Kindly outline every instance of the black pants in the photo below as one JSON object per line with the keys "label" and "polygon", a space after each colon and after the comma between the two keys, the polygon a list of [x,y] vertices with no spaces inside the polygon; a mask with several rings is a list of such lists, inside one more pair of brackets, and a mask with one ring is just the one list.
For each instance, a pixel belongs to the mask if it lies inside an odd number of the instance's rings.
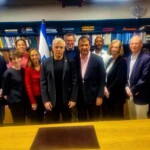
{"label": "black pants", "polygon": [[57,105],[56,103],[56,106],[52,108],[52,111],[47,111],[45,115],[45,123],[55,122],[53,123],[58,122],[60,121],[60,114],[61,114],[63,122],[71,122],[71,109],[69,109],[69,107],[62,105],[64,104],[59,105],[61,104]]}
{"label": "black pants", "polygon": [[41,96],[39,96],[35,97],[35,98],[37,105],[37,110],[32,110],[31,113],[31,119],[32,123],[43,123],[44,119],[44,105],[43,105]]}
{"label": "black pants", "polygon": [[31,104],[28,96],[25,92],[24,97],[24,103],[26,116],[27,118],[31,119],[32,111]]}
{"label": "black pants", "polygon": [[85,100],[84,99],[83,93],[80,93],[80,97],[79,95],[77,103],[78,119],[80,121],[96,121],[100,119],[100,106],[96,106],[96,97],[95,100],[93,103],[94,104],[86,104]]}
{"label": "black pants", "polygon": [[12,119],[13,117],[14,124],[24,124],[25,122],[26,113],[25,112],[25,107],[23,102],[19,102],[17,103],[9,104],[9,107],[12,114]]}
{"label": "black pants", "polygon": [[5,99],[1,98],[0,99],[0,125],[3,124],[4,119],[5,115],[5,105],[7,105],[7,101]]}
{"label": "black pants", "polygon": [[5,113],[4,109],[6,107],[4,105],[0,103],[0,125],[4,124],[3,123]]}
{"label": "black pants", "polygon": [[96,106],[96,104],[91,104],[79,105],[78,103],[77,107],[78,115],[78,120],[81,121],[96,121],[100,119],[100,114],[99,116],[100,112],[100,106]]}
{"label": "black pants", "polygon": [[113,102],[109,99],[104,99],[104,101],[102,107],[102,116],[103,120],[120,120],[124,119],[124,105],[123,103],[119,103]]}

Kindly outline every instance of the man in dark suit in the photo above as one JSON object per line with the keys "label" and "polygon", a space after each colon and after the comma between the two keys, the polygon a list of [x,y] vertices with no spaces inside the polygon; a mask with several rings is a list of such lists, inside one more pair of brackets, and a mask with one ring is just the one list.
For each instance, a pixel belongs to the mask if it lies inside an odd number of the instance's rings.
{"label": "man in dark suit", "polygon": [[77,62],[78,68],[79,83],[78,98],[77,105],[78,113],[78,117],[79,121],[93,120],[97,120],[99,116],[99,108],[103,101],[104,90],[105,76],[104,64],[102,58],[90,52],[90,47],[91,49],[89,37],[84,36],[80,38],[78,42],[78,47],[80,52],[80,56],[76,62]]}
{"label": "man in dark suit", "polygon": [[64,35],[65,45],[66,43],[65,50],[65,55],[69,58],[75,59],[77,56],[78,58],[79,52],[77,48],[76,46],[75,48],[75,40],[76,42],[75,34],[72,33],[68,33]]}
{"label": "man in dark suit", "polygon": [[57,38],[53,40],[52,49],[53,53],[53,57],[51,57],[47,59],[42,63],[41,72],[41,90],[43,102],[45,107],[47,111],[46,120],[46,122],[50,121],[54,122],[58,122],[60,114],[62,115],[62,119],[66,122],[70,122],[71,120],[71,113],[70,108],[74,107],[76,105],[77,95],[77,71],[76,66],[74,62],[74,60],[68,59],[68,58],[64,56],[65,46],[65,42],[62,38]]}
{"label": "man in dark suit", "polygon": [[4,108],[5,102],[4,101],[6,100],[3,99],[2,92],[2,77],[5,70],[7,69],[5,60],[4,59],[1,55],[0,57],[0,124],[2,124],[4,119]]}
{"label": "man in dark suit", "polygon": [[[133,36],[130,42],[131,55],[128,60],[128,85],[126,88],[126,92],[129,97],[130,97],[130,101],[133,98],[134,107],[131,111],[134,109],[135,109],[135,118],[138,119],[143,119],[147,118],[148,106],[148,105],[150,102],[150,57],[148,54],[144,54],[141,49],[142,49],[143,44],[141,39],[140,36],[136,35],[134,36]],[[130,109],[129,112],[130,114]]]}
{"label": "man in dark suit", "polygon": [[[75,34],[71,33],[68,33],[64,35],[65,45],[66,43],[65,50],[65,56],[72,59],[76,59],[79,55],[79,51],[77,47],[75,47],[75,43],[76,39]],[[74,122],[78,121],[77,113],[77,109],[76,106],[71,109],[72,113],[72,122]]]}

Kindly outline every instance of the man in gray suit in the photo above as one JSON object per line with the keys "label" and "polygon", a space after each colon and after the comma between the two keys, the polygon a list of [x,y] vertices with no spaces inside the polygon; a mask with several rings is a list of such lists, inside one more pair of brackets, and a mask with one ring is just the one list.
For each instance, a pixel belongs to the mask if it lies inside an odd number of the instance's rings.
{"label": "man in gray suit", "polygon": [[71,111],[70,109],[76,105],[77,95],[77,73],[76,66],[74,62],[74,60],[68,58],[64,55],[65,47],[65,42],[62,38],[57,38],[53,40],[52,46],[53,56],[48,58],[42,63],[41,72],[41,89],[43,102],[45,107],[47,111],[46,117],[46,122],[58,122],[60,114],[62,115],[62,118],[64,122],[70,122],[71,120]]}

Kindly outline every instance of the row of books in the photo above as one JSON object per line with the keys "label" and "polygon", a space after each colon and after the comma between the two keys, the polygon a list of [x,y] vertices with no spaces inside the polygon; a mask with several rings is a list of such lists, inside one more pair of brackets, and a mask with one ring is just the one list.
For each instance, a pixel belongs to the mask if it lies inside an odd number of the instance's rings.
{"label": "row of books", "polygon": [[18,34],[19,32],[22,33],[34,33],[34,32],[33,28],[29,27],[27,28],[21,28],[21,31],[20,31],[17,29],[6,29],[3,31],[7,34]]}
{"label": "row of books", "polygon": [[[0,48],[2,49],[6,49],[4,48],[8,49],[12,49],[10,48],[14,49],[15,47],[15,41],[19,39],[24,39],[26,42],[28,48],[34,47],[38,47],[39,43],[39,36],[12,36],[6,37],[8,36],[3,36],[1,37],[0,38]],[[53,39],[57,36],[49,35],[47,35],[47,38],[48,46],[51,47]]]}
{"label": "row of books", "polygon": [[[142,26],[138,28],[136,27],[122,27],[124,28],[120,27],[115,27],[117,28],[113,27],[107,27],[91,26],[85,26],[73,28],[68,28],[70,27],[66,28],[63,28],[62,27],[61,32],[78,32],[76,31],[81,32],[79,31],[84,32],[92,32],[96,31],[103,32],[113,32],[122,31],[127,32],[125,31],[130,31],[135,32],[133,31],[138,31],[142,30],[141,31],[145,30],[146,31],[150,31],[150,25],[144,25],[146,26]],[[55,30],[57,30],[56,28]]]}
{"label": "row of books", "polygon": [[[87,34],[87,36],[89,36],[91,43],[91,45],[94,45],[95,38],[99,35],[103,37],[105,46],[106,45],[109,45],[112,40],[116,39],[120,40],[123,44],[129,44],[130,40],[134,34],[139,34],[143,40],[143,43],[150,43],[150,33],[143,32],[137,33],[130,32],[128,33],[113,33],[97,34],[93,34],[91,35]],[[10,49],[15,47],[15,42],[16,40],[21,38],[25,40],[28,48],[33,47],[38,47],[39,43],[39,36],[1,36],[0,39],[0,48],[2,49],[6,48]],[[56,37],[60,37],[63,38],[63,35],[49,35],[48,33],[47,38],[48,46],[51,47],[53,39]],[[78,43],[78,39],[83,35],[76,35],[76,40],[75,44],[77,47]]]}
{"label": "row of books", "polygon": [[24,39],[26,42],[28,48],[33,47],[37,47],[37,46],[39,42],[39,40],[38,36],[32,36],[24,37],[18,36],[12,37],[8,36],[10,37],[5,36],[1,36],[3,37],[0,37],[0,48],[3,49],[7,48],[10,49],[14,49],[15,47],[15,41],[19,39]]}
{"label": "row of books", "polygon": [[[149,43],[150,43],[150,34],[145,32],[141,32],[135,33],[137,32],[133,33],[135,32],[130,32],[126,33],[113,33],[97,34],[93,34],[91,35],[87,34],[88,37],[89,35],[90,40],[92,45],[94,45],[95,39],[99,34],[102,38],[103,36],[104,42],[105,45],[109,45],[110,44],[112,40],[117,39],[121,41],[122,43],[122,44],[126,45],[124,44],[129,44],[130,40],[131,39],[133,35],[137,34],[141,36],[142,39],[144,44]],[[76,41],[75,45],[77,46],[78,44],[78,39],[83,35],[76,35]]]}
{"label": "row of books", "polygon": [[[65,33],[70,32],[74,32],[74,33],[78,31],[79,32],[91,32],[95,31],[104,32],[117,32],[119,28],[119,30],[120,31],[137,31],[139,30],[144,31],[142,30],[148,31],[146,30],[150,31],[150,25],[144,25],[146,26],[142,26],[138,28],[134,27],[124,27],[122,28],[118,27],[118,28],[112,27],[107,27],[91,26],[84,26],[73,28],[75,27],[66,27],[59,29],[61,28],[58,28],[48,27],[46,30],[47,33],[58,33],[60,32]],[[16,29],[5,29],[4,32],[9,34],[13,33],[11,34],[24,33],[37,33],[37,31],[31,27],[24,27],[26,28]]]}

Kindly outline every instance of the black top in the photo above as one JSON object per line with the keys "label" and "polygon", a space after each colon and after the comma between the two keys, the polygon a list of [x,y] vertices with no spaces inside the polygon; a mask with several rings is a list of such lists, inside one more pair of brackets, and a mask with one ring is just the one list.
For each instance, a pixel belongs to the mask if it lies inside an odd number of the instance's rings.
{"label": "black top", "polygon": [[6,95],[7,95],[7,101],[10,103],[14,103],[22,101],[23,97],[23,91],[24,93],[23,84],[24,86],[23,81],[23,70],[21,69],[22,70],[17,70],[13,68],[9,68],[9,70],[8,68],[4,74],[3,79],[3,94]]}
{"label": "black top", "polygon": [[[109,102],[113,104],[120,104],[125,102],[126,98],[125,88],[127,77],[127,65],[126,61],[123,57],[119,56],[115,61],[113,65],[109,71],[107,75],[107,80],[106,87],[107,87],[110,94],[109,98]],[[112,61],[114,59],[110,58],[106,66],[106,69]]]}
{"label": "black top", "polygon": [[6,63],[3,57],[1,55],[0,58],[0,90],[2,87],[2,77],[4,72],[7,68]]}
{"label": "black top", "polygon": [[63,68],[63,61],[65,60],[62,59],[60,60],[54,60],[54,71],[55,81],[56,95],[56,105],[58,102],[62,102],[62,96],[63,98],[62,91],[62,82]]}
{"label": "black top", "polygon": [[[71,100],[75,102],[77,101],[78,82],[77,77],[77,71],[76,66],[74,60],[68,58],[64,56],[63,65],[63,70],[61,83],[58,84],[61,85],[62,85],[61,88],[63,94],[62,94],[63,96],[61,97],[65,106],[68,106],[68,102]],[[53,57],[49,57],[49,58],[42,62],[41,71],[41,89],[42,99],[44,103],[49,101],[53,104],[51,105],[54,106],[56,105],[56,87],[55,82],[56,78],[54,72],[54,61]]]}

